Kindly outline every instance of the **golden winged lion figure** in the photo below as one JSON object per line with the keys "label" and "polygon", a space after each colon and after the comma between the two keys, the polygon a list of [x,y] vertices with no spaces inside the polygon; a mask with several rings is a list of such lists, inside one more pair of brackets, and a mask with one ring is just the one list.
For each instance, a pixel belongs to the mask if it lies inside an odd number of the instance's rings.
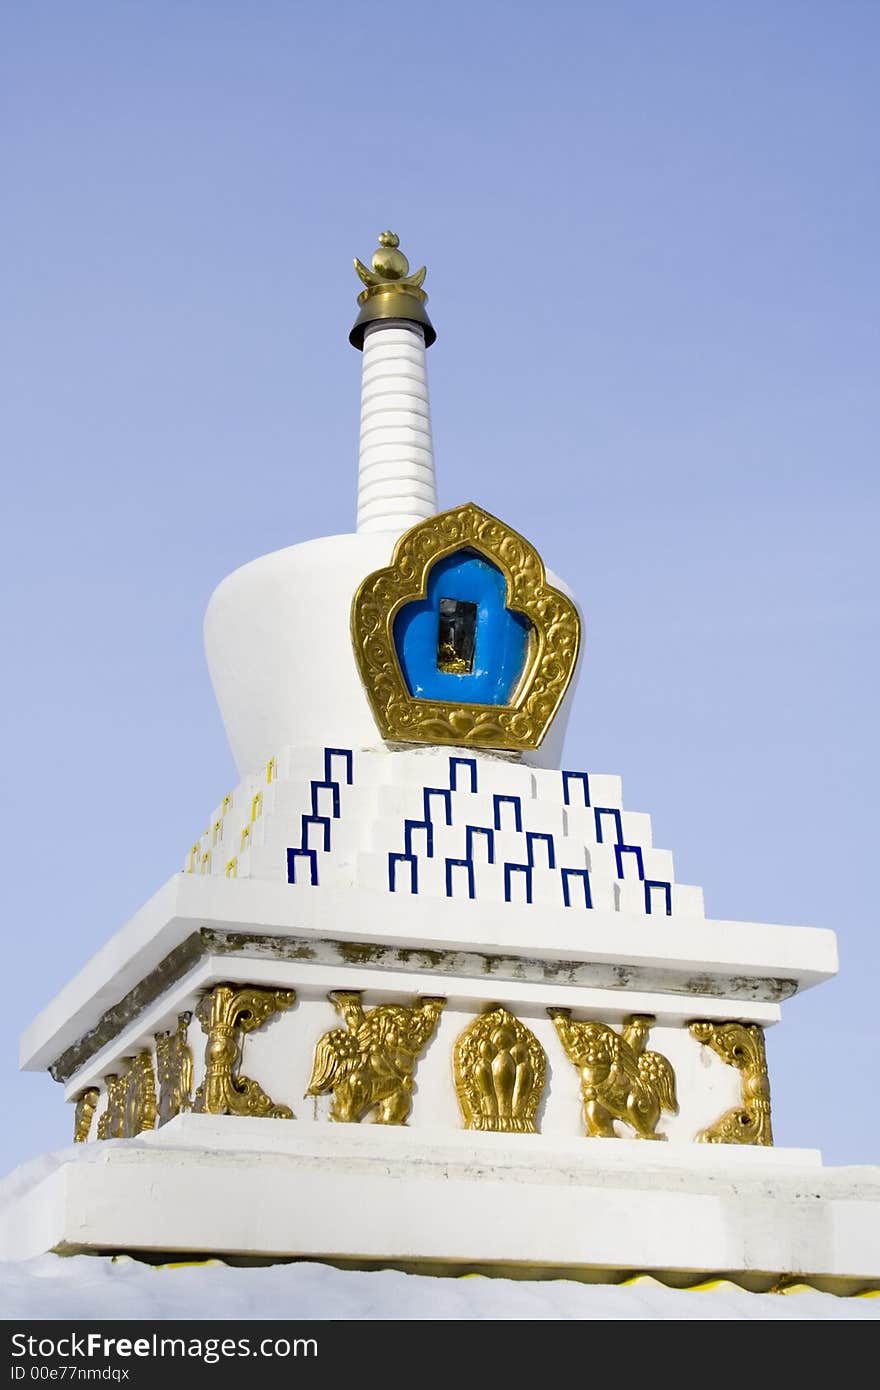
{"label": "golden winged lion figure", "polygon": [[654,1017],[641,1014],[627,1019],[621,1033],[601,1022],[572,1020],[568,1009],[557,1008],[548,1010],[566,1052],[580,1074],[587,1134],[594,1137],[615,1138],[614,1120],[618,1120],[633,1128],[638,1139],[663,1140],[667,1137],[655,1131],[663,1111],[678,1114],[674,1072],[667,1058],[658,1052],[644,1050]]}
{"label": "golden winged lion figure", "polygon": [[412,1105],[413,1075],[418,1057],[432,1035],[446,1000],[438,997],[423,997],[412,1007],[384,1003],[365,1013],[359,991],[337,991],[328,996],[348,1026],[327,1031],[318,1041],[307,1095],[315,1096],[332,1090],[334,1098],[329,1112],[333,1121],[356,1122],[375,1106],[377,1124],[406,1124]]}

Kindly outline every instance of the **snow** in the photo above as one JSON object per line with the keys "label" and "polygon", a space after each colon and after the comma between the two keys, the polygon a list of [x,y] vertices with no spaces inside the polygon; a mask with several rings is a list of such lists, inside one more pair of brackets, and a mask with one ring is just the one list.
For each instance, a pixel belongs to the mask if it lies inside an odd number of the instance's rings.
{"label": "snow", "polygon": [[584,1284],[569,1280],[515,1280],[469,1275],[456,1278],[409,1274],[393,1270],[351,1271],[306,1261],[259,1267],[230,1266],[219,1260],[152,1266],[126,1256],[62,1256],[48,1254],[26,1262],[0,1262],[0,1307],[5,1320],[139,1319],[157,1321],[177,1319],[391,1320],[398,1319],[467,1320],[481,1319],[572,1320],[853,1320],[880,1319],[880,1296],[839,1297],[803,1287],[787,1294],[753,1294],[722,1280],[698,1291],[671,1289],[644,1275],[621,1285]]}

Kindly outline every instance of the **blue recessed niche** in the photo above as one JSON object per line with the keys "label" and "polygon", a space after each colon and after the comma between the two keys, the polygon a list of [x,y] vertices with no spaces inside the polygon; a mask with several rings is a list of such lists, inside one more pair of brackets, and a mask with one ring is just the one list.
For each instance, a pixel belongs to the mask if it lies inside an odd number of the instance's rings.
{"label": "blue recessed niche", "polygon": [[498,567],[473,549],[462,549],[435,562],[429,573],[426,598],[404,605],[394,619],[393,634],[397,657],[411,697],[465,704],[509,705],[527,660],[531,625],[526,617],[506,607],[507,593],[506,580]]}

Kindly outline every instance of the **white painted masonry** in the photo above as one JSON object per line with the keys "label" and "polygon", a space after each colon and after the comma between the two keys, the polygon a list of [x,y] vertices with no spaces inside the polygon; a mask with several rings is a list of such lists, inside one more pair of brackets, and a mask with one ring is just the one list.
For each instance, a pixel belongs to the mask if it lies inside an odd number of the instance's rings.
{"label": "white painted masonry", "polygon": [[[362,533],[313,540],[262,556],[230,574],[215,590],[209,602],[204,625],[206,656],[217,700],[240,776],[258,774],[278,751],[288,746],[335,746],[384,749],[357,670],[350,634],[351,600],[364,577],[390,562],[396,535],[388,532]],[[561,707],[540,749],[523,755],[522,762],[532,767],[559,768],[568,717],[580,669],[580,661]],[[548,571],[548,582],[573,597],[562,579]]]}
{"label": "white painted masonry", "polygon": [[[779,1017],[777,1005],[745,993],[735,997],[694,993],[676,999],[672,985],[694,974],[707,984],[733,974],[744,981],[783,977],[793,980],[799,992],[832,977],[838,967],[833,934],[823,930],[720,921],[669,921],[659,927],[650,920],[596,913],[574,916],[563,909],[541,912],[542,932],[537,941],[534,934],[535,912],[522,906],[461,902],[452,913],[440,900],[421,904],[417,933],[409,900],[357,890],[297,888],[277,883],[194,878],[177,874],[92,959],[23,1032],[20,1064],[27,1070],[42,1070],[98,1022],[103,1012],[119,1000],[197,929],[325,940],[332,923],[336,939],[412,949],[418,941],[425,949],[505,955],[515,964],[524,959],[584,962],[583,988],[598,991],[604,968],[639,971],[638,985],[605,993],[605,1004],[615,1013],[628,1006],[643,1008],[647,995],[683,1016],[743,1017],[770,1024]],[[179,1000],[170,993],[161,1011],[145,1013],[139,1033],[119,1038],[117,1056],[155,1028],[170,1026]],[[396,989],[420,990],[425,977],[397,972]],[[364,983],[369,987],[388,980],[370,973]],[[558,991],[555,1001],[540,991],[540,1002],[564,1002]],[[493,979],[493,996],[503,992],[501,979]],[[595,992],[589,1002],[593,1008],[600,1002]],[[428,976],[435,993],[438,981]]]}
{"label": "white painted masonry", "polygon": [[[534,771],[525,764],[466,749],[358,749],[301,747],[283,749],[261,773],[245,778],[210,815],[207,831],[189,849],[184,867],[190,873],[289,881],[288,851],[293,848],[298,858],[293,882],[305,872],[325,886],[342,883],[424,897],[533,902],[652,915],[705,916],[701,889],[675,882],[672,852],[653,847],[650,815],[623,808],[620,778],[573,771]],[[299,853],[305,849],[315,855],[312,865]]]}
{"label": "white painted masonry", "polygon": [[[495,1134],[448,1133],[356,1125],[299,1126],[295,1122],[187,1115],[150,1135],[62,1151],[24,1181],[12,1217],[0,1221],[0,1258],[27,1259],[52,1246],[66,1250],[209,1250],[405,1262],[431,1260],[453,1267],[491,1266],[604,1271],[705,1272],[747,1276],[785,1272],[842,1282],[870,1280],[876,1273],[876,1233],[880,1216],[880,1169],[822,1169],[816,1153],[731,1146],[695,1146],[684,1163],[681,1150],[624,1139],[612,1142]],[[230,1194],[251,1192],[258,1171],[260,1202],[230,1199]]]}
{"label": "white painted masonry", "polygon": [[423,329],[418,324],[395,320],[381,320],[366,327],[362,355],[362,386],[357,518],[357,532],[392,532],[398,535],[438,511]]}

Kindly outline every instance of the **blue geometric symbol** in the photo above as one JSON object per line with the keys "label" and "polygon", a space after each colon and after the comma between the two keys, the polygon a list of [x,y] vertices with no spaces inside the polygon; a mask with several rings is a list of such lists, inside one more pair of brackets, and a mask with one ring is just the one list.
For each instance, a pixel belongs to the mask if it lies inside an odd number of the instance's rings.
{"label": "blue geometric symbol", "polygon": [[464,548],[435,562],[429,573],[426,598],[403,605],[393,621],[395,651],[409,692],[413,697],[462,704],[509,705],[526,663],[531,625],[525,616],[506,608],[507,588],[502,571],[476,551]]}

